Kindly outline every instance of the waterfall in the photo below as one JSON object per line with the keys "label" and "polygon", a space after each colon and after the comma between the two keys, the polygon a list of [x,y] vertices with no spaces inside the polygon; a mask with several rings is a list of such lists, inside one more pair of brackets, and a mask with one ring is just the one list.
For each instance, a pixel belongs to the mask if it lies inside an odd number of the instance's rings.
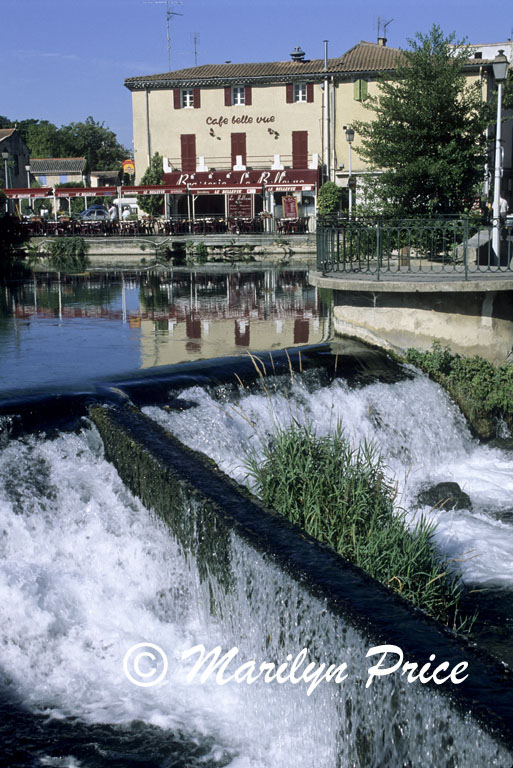
{"label": "waterfall", "polygon": [[151,406],[142,409],[191,448],[206,453],[226,473],[239,482],[247,483],[244,457],[249,449],[261,456],[263,446],[271,437],[275,425],[288,425],[294,419],[300,423],[311,422],[319,434],[327,434],[340,421],[348,438],[355,444],[364,439],[372,439],[386,460],[390,477],[398,486],[400,506],[414,513],[416,495],[421,488],[444,481],[455,481],[471,498],[472,510],[435,510],[420,506],[422,512],[437,522],[437,542],[443,552],[458,561],[464,580],[470,584],[513,586],[513,458],[511,453],[481,444],[472,439],[463,416],[440,387],[421,374],[393,383],[374,383],[361,387],[350,387],[344,379],[338,378],[325,386],[315,370],[293,379],[281,378],[281,386],[269,378],[258,387],[227,394],[226,389],[191,387],[180,392],[179,397],[198,405],[182,413]]}
{"label": "waterfall", "polygon": [[[15,701],[19,726],[27,710],[33,719],[17,740],[28,744],[42,730],[36,751],[42,765],[56,764],[97,768],[134,744],[144,744],[148,761],[174,754],[182,768],[229,765],[233,768],[336,768],[383,766],[511,766],[511,752],[482,725],[443,694],[426,686],[408,684],[402,675],[390,675],[365,688],[370,661],[364,657],[371,645],[393,641],[394,626],[387,641],[374,636],[370,628],[334,610],[324,594],[307,583],[264,547],[253,544],[184,483],[152,468],[151,449],[137,447],[138,437],[111,421],[116,410],[105,409],[103,416],[95,415],[102,437],[91,423],[55,437],[27,436],[9,441],[0,452],[0,640],[1,644],[0,691],[4,702]],[[341,418],[349,435],[382,436],[382,446],[404,499],[411,500],[425,479],[447,478],[446,466],[473,500],[473,516],[506,528],[507,489],[497,497],[494,484],[504,487],[510,466],[507,454],[475,444],[449,401],[424,377],[351,389],[340,379],[322,388],[314,371],[290,384],[295,401],[280,392],[281,382],[265,391],[245,390],[234,398],[231,389],[188,388],[181,396],[198,404],[181,414],[151,407],[145,410],[194,448],[203,448],[239,481],[245,477],[240,459],[248,442],[257,451],[277,420],[316,418],[322,431]],[[307,648],[309,661],[348,665],[348,676],[342,683],[322,683],[307,697],[304,685],[254,683],[218,685],[214,679],[186,681],[191,665],[181,655],[195,645],[239,649],[237,665],[249,661],[281,663]],[[160,685],[145,689],[131,684],[123,672],[123,659],[129,648],[140,642],[153,642],[165,651],[170,667]],[[480,466],[489,455],[491,468],[477,481],[462,476],[469,460]],[[406,423],[412,411],[425,413],[425,444]],[[47,746],[54,723],[67,736],[65,754]],[[467,579],[480,578],[476,564],[467,564]],[[143,502],[132,494],[127,485],[144,489]],[[93,759],[84,744],[97,748]],[[149,433],[149,427],[141,421],[140,432]],[[135,425],[144,417],[129,414]],[[391,428],[396,438],[384,438]]]}

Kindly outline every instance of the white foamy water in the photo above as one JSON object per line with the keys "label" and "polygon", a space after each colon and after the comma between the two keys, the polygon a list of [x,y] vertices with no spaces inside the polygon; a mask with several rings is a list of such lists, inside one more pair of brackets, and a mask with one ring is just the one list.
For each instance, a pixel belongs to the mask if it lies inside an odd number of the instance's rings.
{"label": "white foamy water", "polygon": [[[378,765],[391,768],[404,763],[424,768],[427,754],[439,765],[469,766],[475,757],[480,765],[507,767],[512,758],[472,721],[454,712],[447,698],[422,686],[407,686],[401,677],[388,678],[372,692],[363,689],[368,663],[365,658],[369,641],[325,610],[327,605],[231,533],[227,542],[226,576],[231,575],[228,592],[212,577],[201,585],[195,563],[181,554],[166,528],[125,489],[113,467],[105,461],[97,432],[93,429],[48,440],[34,438],[11,442],[0,454],[0,684],[32,711],[59,717],[75,716],[89,723],[125,723],[135,719],[187,735],[190,739],[209,738],[208,764],[228,762],[232,768],[324,768]],[[226,651],[236,644],[240,649],[239,661],[279,661],[307,646],[317,661],[349,664],[350,676],[341,686],[321,686],[308,698],[303,687],[288,685],[216,685],[215,681],[187,683],[181,653],[201,642],[208,650],[218,644]],[[167,652],[170,668],[163,682],[155,688],[134,687],[123,674],[122,661],[129,647],[144,641],[155,643]],[[88,767],[70,755],[63,765]],[[218,618],[211,616],[212,598],[220,609]],[[43,759],[42,764],[56,764],[55,758]],[[194,519],[193,507],[183,511]]]}
{"label": "white foamy water", "polygon": [[513,585],[513,457],[510,453],[483,445],[472,439],[463,416],[440,387],[422,375],[392,384],[377,383],[353,390],[340,378],[328,386],[314,387],[311,375],[304,379],[297,375],[289,396],[279,393],[243,393],[236,401],[224,402],[199,387],[190,388],[180,393],[183,398],[197,402],[198,407],[182,412],[170,412],[154,407],[144,408],[145,412],[172,432],[187,445],[210,456],[222,470],[242,484],[248,481],[243,459],[249,449],[261,456],[264,443],[270,438],[275,424],[286,425],[294,419],[301,423],[312,422],[319,434],[327,434],[340,421],[348,438],[355,444],[364,439],[373,440],[385,459],[389,474],[398,485],[398,503],[413,514],[416,508],[415,498],[421,488],[445,481],[457,482],[471,498],[472,510],[446,511],[420,507],[421,511],[437,522],[437,541],[441,549],[454,560],[468,583]]}
{"label": "white foamy water", "polygon": [[[209,650],[219,643],[227,652],[230,648],[220,627],[209,617],[209,598],[205,596],[193,563],[187,562],[172,540],[167,528],[124,488],[114,468],[104,460],[101,440],[94,429],[77,434],[63,434],[54,440],[30,439],[12,442],[0,453],[0,683],[32,711],[59,717],[77,716],[87,722],[122,723],[137,719],[172,731],[214,739],[208,758],[213,762],[230,757],[233,768],[273,768],[333,766],[336,753],[337,734],[331,731],[332,716],[315,725],[321,743],[316,743],[304,722],[314,718],[317,706],[329,711],[332,694],[309,697],[291,686],[275,686],[272,695],[267,686],[217,685],[215,681],[186,683],[187,666],[181,660],[182,652],[201,642]],[[165,680],[157,688],[140,688],[126,680],[121,662],[130,646],[147,640],[165,649],[170,664]]]}

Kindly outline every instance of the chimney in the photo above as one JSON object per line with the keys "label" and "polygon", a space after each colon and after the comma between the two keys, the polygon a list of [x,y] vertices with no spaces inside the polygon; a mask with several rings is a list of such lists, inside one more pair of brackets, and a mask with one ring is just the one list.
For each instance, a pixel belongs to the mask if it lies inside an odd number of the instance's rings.
{"label": "chimney", "polygon": [[304,61],[305,53],[299,46],[296,46],[294,50],[290,53],[290,56],[293,61]]}
{"label": "chimney", "polygon": [[379,36],[377,40],[377,44],[381,46],[386,46],[387,40],[387,38]]}

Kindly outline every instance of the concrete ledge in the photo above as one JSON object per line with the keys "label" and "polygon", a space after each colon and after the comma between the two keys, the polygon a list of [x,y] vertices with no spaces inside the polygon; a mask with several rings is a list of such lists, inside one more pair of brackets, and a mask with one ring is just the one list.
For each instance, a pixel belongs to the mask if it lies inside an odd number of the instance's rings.
{"label": "concrete ledge", "polygon": [[387,274],[381,275],[379,280],[374,276],[366,276],[361,273],[350,273],[326,275],[314,270],[309,276],[310,284],[317,287],[343,291],[360,291],[376,293],[424,293],[513,291],[513,271],[469,274],[467,281],[462,274],[428,274],[424,275],[417,273]]}

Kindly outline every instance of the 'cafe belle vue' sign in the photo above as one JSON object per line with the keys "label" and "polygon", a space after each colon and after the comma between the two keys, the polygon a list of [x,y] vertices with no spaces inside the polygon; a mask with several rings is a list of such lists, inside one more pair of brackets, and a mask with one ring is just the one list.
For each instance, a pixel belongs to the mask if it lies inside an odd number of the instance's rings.
{"label": "'cafe belle vue' sign", "polygon": [[257,124],[263,124],[274,123],[275,119],[275,115],[265,116],[260,116],[252,117],[248,115],[236,116],[232,116],[231,121],[226,117],[222,115],[216,118],[209,115],[206,119],[206,124],[209,126],[217,126],[221,127],[231,122],[231,124],[251,124],[255,122]]}

